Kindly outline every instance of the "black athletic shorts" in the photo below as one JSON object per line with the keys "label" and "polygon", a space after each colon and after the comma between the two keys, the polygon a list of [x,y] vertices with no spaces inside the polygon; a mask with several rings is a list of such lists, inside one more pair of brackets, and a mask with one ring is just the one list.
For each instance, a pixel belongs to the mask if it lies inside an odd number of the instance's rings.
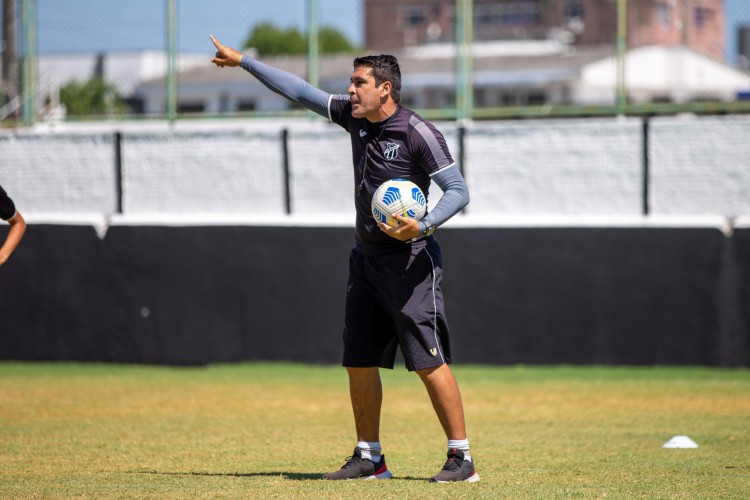
{"label": "black athletic shorts", "polygon": [[442,256],[436,240],[430,236],[424,246],[412,245],[413,251],[381,256],[363,255],[356,247],[351,251],[345,311],[343,367],[372,367],[393,368],[396,354],[396,347],[400,346],[406,367],[410,371],[433,367],[450,362],[449,332],[441,289],[442,273]]}

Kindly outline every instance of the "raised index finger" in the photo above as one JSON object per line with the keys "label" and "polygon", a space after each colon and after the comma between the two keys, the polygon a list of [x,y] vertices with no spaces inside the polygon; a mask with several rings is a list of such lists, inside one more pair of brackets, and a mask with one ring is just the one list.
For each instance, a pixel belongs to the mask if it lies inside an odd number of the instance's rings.
{"label": "raised index finger", "polygon": [[224,47],[223,46],[211,33],[210,38],[211,40],[217,49],[220,50]]}

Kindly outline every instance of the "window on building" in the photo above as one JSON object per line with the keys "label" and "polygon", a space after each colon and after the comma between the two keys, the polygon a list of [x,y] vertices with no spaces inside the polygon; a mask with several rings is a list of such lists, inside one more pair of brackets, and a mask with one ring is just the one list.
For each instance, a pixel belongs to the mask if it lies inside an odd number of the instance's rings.
{"label": "window on building", "polygon": [[417,107],[417,102],[415,96],[414,96],[410,94],[402,93],[400,99],[400,104],[407,107],[412,108]]}
{"label": "window on building", "polygon": [[456,9],[455,5],[451,5],[447,7],[446,6],[447,16],[447,25],[450,26],[455,26],[456,20]]}
{"label": "window on building", "polygon": [[637,18],[637,25],[642,26],[648,25],[653,23],[651,6],[646,7],[644,4],[635,6]]}
{"label": "window on building", "polygon": [[494,24],[494,19],[492,6],[486,5],[479,5],[474,7],[473,12],[475,25],[480,26],[490,25]]}
{"label": "window on building", "polygon": [[489,100],[489,94],[487,89],[481,88],[474,88],[473,96],[474,100],[474,105],[477,107],[487,107]]}
{"label": "window on building", "polygon": [[580,33],[584,27],[584,7],[581,0],[570,0],[565,5],[565,9],[564,13],[565,17],[565,26],[574,33]]}
{"label": "window on building", "polygon": [[518,1],[514,2],[506,2],[495,5],[496,11],[495,17],[498,24],[509,26],[535,26],[539,24],[540,20],[540,7],[538,1]]}
{"label": "window on building", "polygon": [[133,97],[123,99],[126,106],[127,106],[131,113],[136,114],[143,114],[145,111],[145,103],[143,98],[135,96]]}
{"label": "window on building", "polygon": [[203,102],[185,101],[180,101],[177,105],[177,109],[178,113],[200,113],[205,111],[205,105]]}
{"label": "window on building", "polygon": [[666,28],[670,27],[671,23],[671,18],[670,5],[665,2],[659,2],[656,7],[657,11],[657,15],[660,25]]}
{"label": "window on building", "polygon": [[504,89],[496,98],[499,103],[504,106],[538,106],[546,104],[549,100],[546,92],[542,89],[529,89],[520,88],[516,89]]}
{"label": "window on building", "polygon": [[230,98],[228,93],[226,92],[222,92],[219,96],[219,102],[218,104],[219,108],[219,112],[222,113],[230,111]]}
{"label": "window on building", "polygon": [[584,6],[580,0],[571,0],[566,3],[565,8],[565,18],[567,22],[577,19],[583,20],[584,16]]}
{"label": "window on building", "polygon": [[404,14],[404,26],[419,26],[425,23],[426,20],[425,9],[423,6],[410,6],[406,8]]}
{"label": "window on building", "polygon": [[237,104],[237,111],[243,112],[246,111],[253,111],[257,109],[257,105],[255,100],[248,100],[239,100]]}
{"label": "window on building", "polygon": [[545,93],[541,90],[532,90],[527,94],[526,99],[526,105],[543,105],[547,102],[547,98]]}
{"label": "window on building", "polygon": [[694,23],[697,29],[704,28],[710,21],[713,14],[712,10],[710,9],[698,6],[694,10]]}

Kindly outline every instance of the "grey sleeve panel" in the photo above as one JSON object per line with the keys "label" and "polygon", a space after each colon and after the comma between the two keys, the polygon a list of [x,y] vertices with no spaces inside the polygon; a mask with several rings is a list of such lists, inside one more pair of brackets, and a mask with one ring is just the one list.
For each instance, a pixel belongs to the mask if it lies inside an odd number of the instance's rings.
{"label": "grey sleeve panel", "polygon": [[268,65],[245,55],[242,60],[240,66],[251,74],[272,91],[322,116],[330,119],[328,107],[330,98],[330,94],[312,86],[303,79],[293,74]]}
{"label": "grey sleeve panel", "polygon": [[433,157],[438,169],[444,168],[450,165],[452,162],[445,153],[434,133],[424,121],[419,120],[416,116],[412,116],[410,123],[414,128],[415,131],[420,135],[427,145]]}
{"label": "grey sleeve panel", "polygon": [[[436,228],[451,218],[467,205],[469,201],[469,194],[468,187],[461,173],[455,164],[442,169],[431,176],[438,186],[443,190],[444,194],[433,209],[425,218],[428,221]],[[423,222],[420,220],[420,230],[424,232],[425,227]]]}

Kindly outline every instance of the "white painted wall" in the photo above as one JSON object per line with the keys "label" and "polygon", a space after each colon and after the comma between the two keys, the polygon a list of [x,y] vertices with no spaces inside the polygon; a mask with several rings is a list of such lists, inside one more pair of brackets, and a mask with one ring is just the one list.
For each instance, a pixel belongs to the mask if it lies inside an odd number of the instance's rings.
{"label": "white painted wall", "polygon": [[242,131],[230,132],[198,132],[143,134],[123,134],[122,145],[123,185],[123,211],[127,213],[177,213],[224,212],[283,213],[283,172],[279,167],[282,153],[277,134],[259,133],[248,134]]}
{"label": "white painted wall", "polygon": [[720,214],[731,216],[750,213],[750,116],[692,119],[678,119],[674,118],[654,120],[651,129],[651,184],[652,188],[651,205],[655,213],[670,214]]}
{"label": "white painted wall", "polygon": [[[173,126],[151,122],[86,125],[57,124],[54,128],[0,132],[0,182],[24,214],[111,214],[115,211],[114,130],[122,131],[124,211],[130,214],[227,214],[255,216],[278,216],[284,214],[281,129],[290,129],[290,149],[292,208],[295,214],[352,214],[353,177],[348,135],[337,126],[314,119],[233,122],[185,121]],[[642,120],[628,119],[535,120],[470,123],[466,137],[466,161],[464,168],[472,196],[466,213],[484,217],[519,215],[593,215],[598,216],[639,215],[642,208]],[[650,138],[651,195],[649,201],[653,215],[750,215],[750,116],[725,117],[676,117],[651,119]],[[455,123],[439,123],[454,154],[458,154]],[[439,197],[439,189],[433,188],[430,195],[432,207]]]}
{"label": "white painted wall", "polygon": [[472,197],[469,212],[485,214],[636,214],[641,212],[641,160],[640,120],[597,119],[593,120],[516,121],[488,125],[481,123],[475,124],[468,134],[466,171]]}

